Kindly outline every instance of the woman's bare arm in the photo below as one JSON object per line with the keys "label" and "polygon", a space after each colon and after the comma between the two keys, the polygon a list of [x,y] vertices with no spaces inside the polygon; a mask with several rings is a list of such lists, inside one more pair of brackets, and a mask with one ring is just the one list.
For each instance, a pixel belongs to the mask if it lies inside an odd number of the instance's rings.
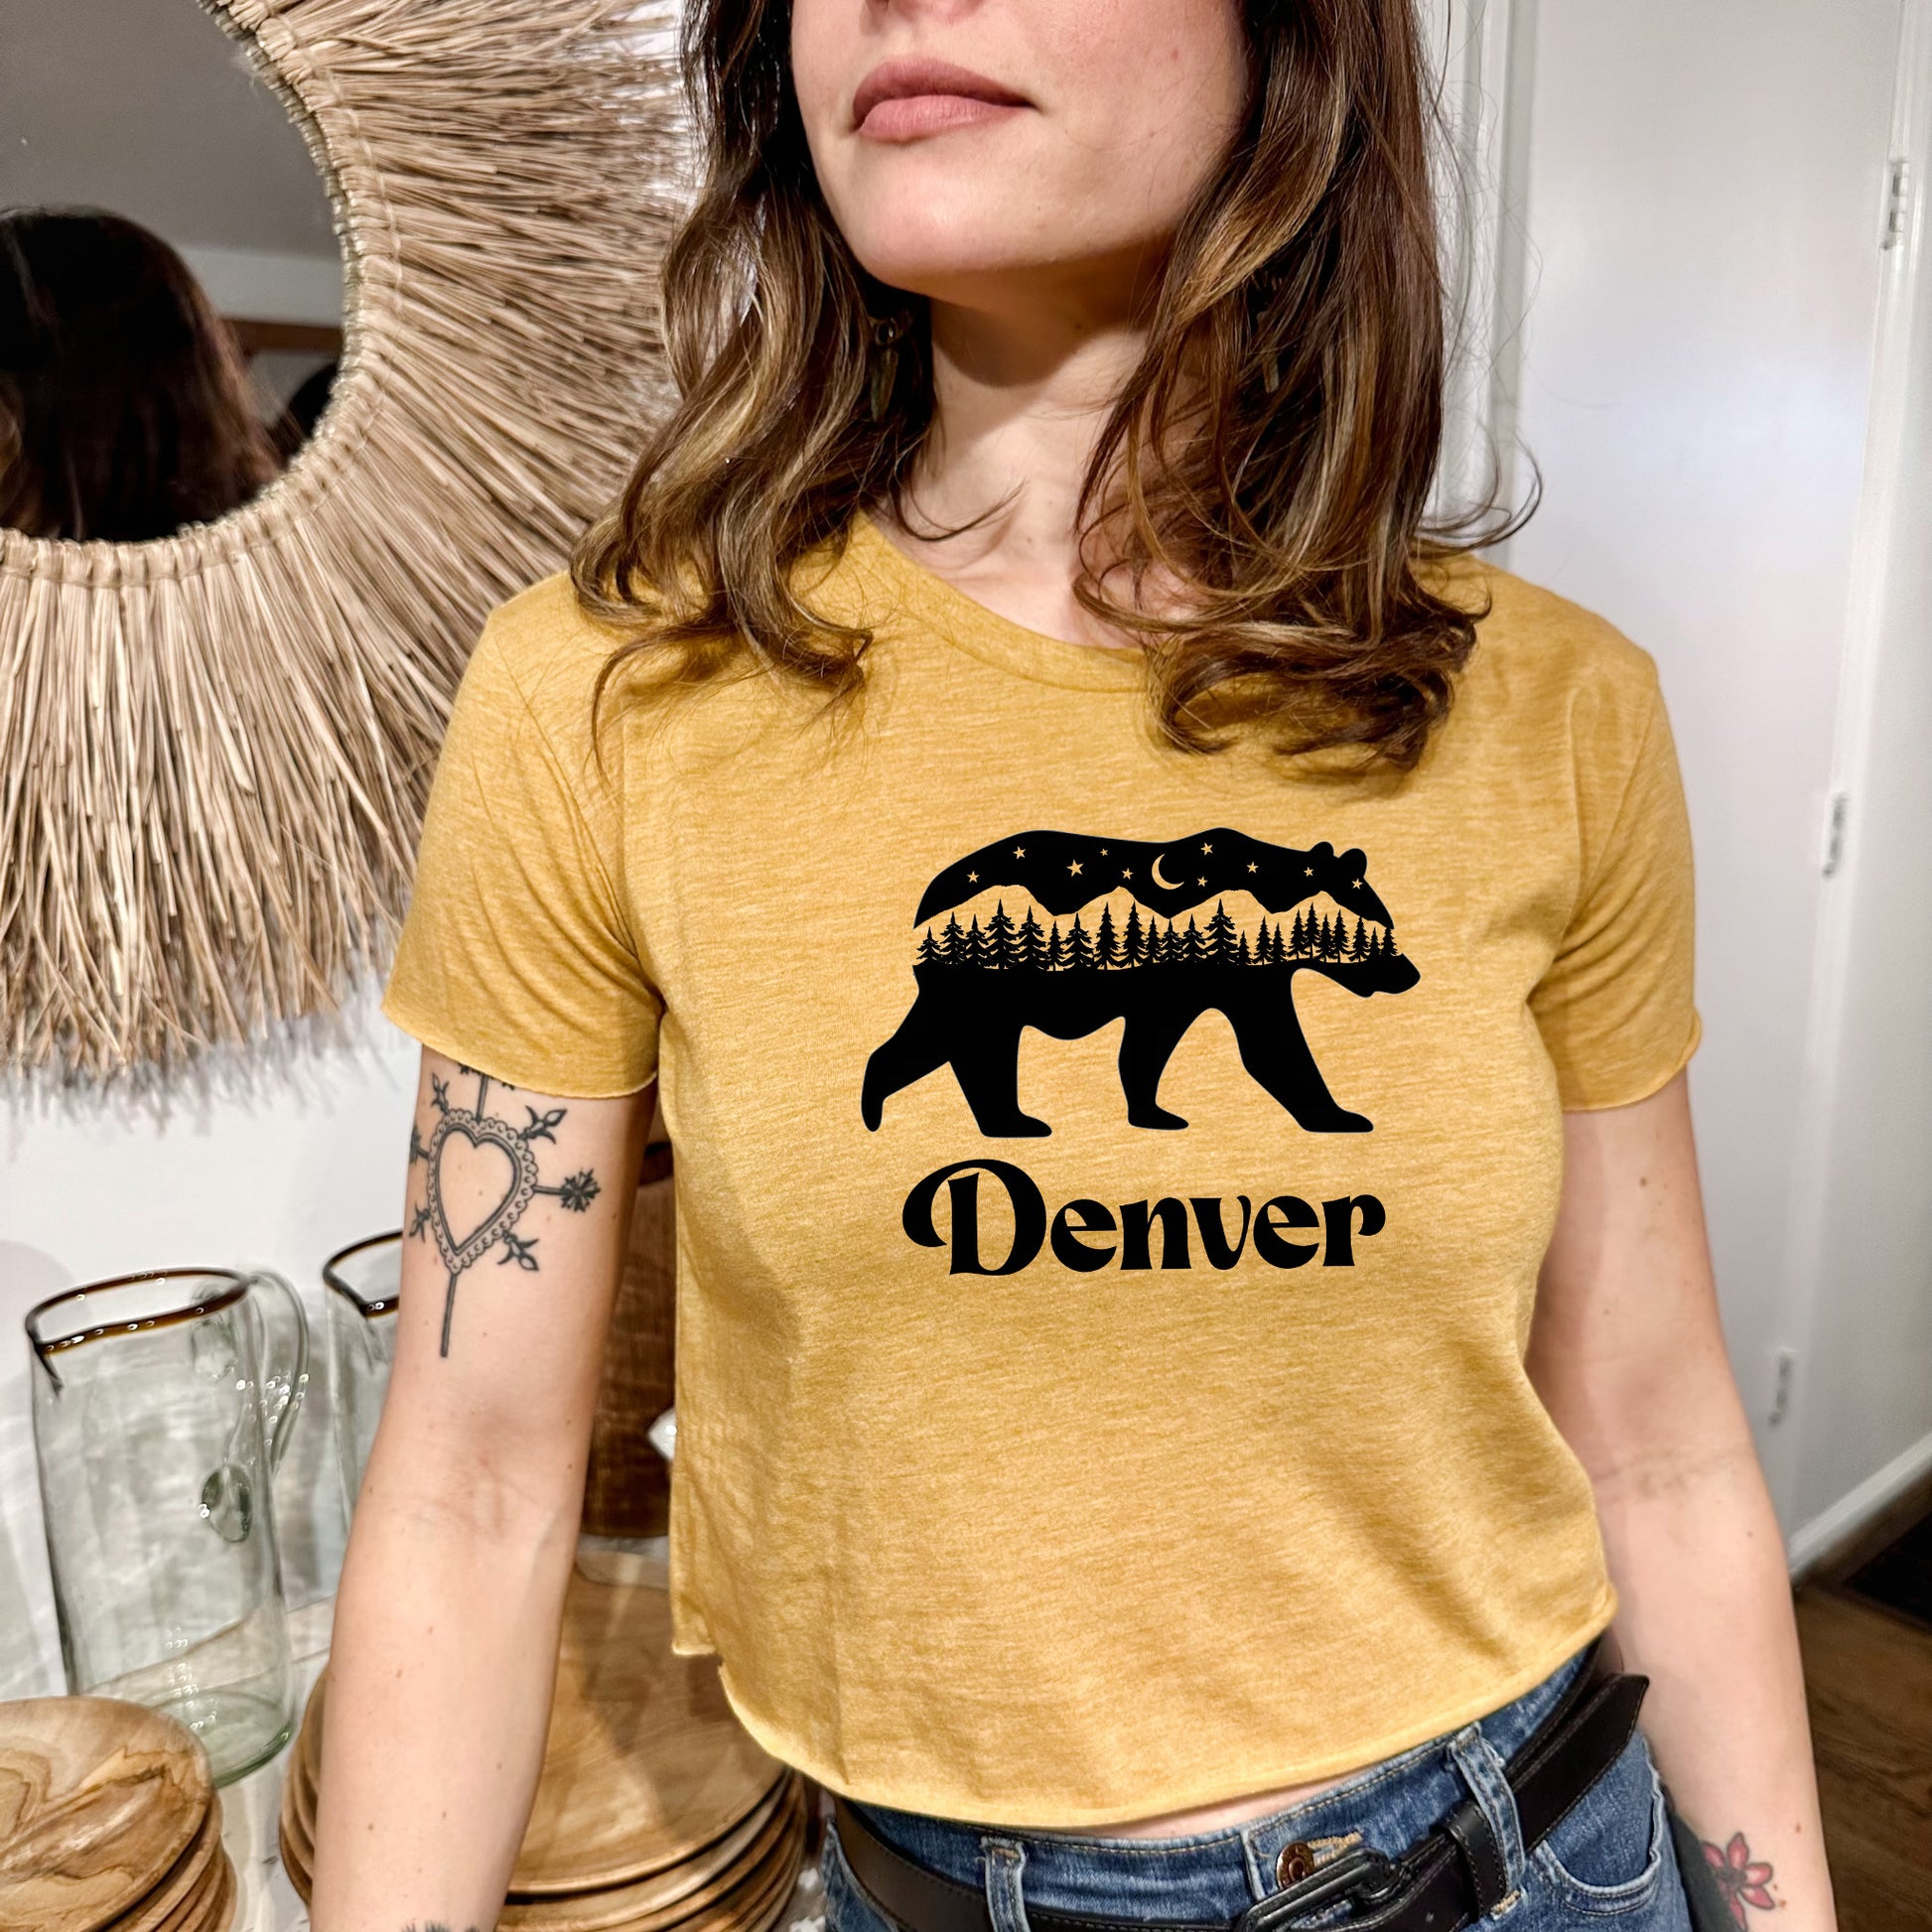
{"label": "woman's bare arm", "polygon": [[1652,1678],[1643,1721],[1661,1770],[1687,1820],[1724,1863],[1718,1874],[1743,1921],[1779,1903],[1781,1932],[1824,1932],[1836,1922],[1824,1854],[1791,1597],[1783,1547],[1726,1356],[1711,1273],[1685,1077],[1632,1107],[1566,1116],[1566,1175],[1557,1230],[1542,1274],[1529,1370],[1556,1422],[1589,1473],[1620,1609],[1617,1626],[1627,1665]]}
{"label": "woman's bare arm", "polygon": [[390,1932],[494,1926],[533,1794],[545,1737],[563,1596],[575,1545],[602,1349],[637,1178],[651,1094],[592,1102],[516,1090],[426,1051],[410,1151],[401,1303],[393,1376],[356,1510],[338,1602],[330,1667],[313,1910],[315,1932]]}

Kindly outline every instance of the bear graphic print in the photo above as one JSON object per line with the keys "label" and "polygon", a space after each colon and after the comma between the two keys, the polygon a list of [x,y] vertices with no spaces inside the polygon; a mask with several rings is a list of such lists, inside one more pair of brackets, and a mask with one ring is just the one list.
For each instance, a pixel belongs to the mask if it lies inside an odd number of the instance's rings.
{"label": "bear graphic print", "polygon": [[[1181,1130],[1189,1123],[1159,1103],[1161,1077],[1181,1040],[1202,1014],[1217,1010],[1231,1025],[1244,1070],[1309,1133],[1363,1133],[1374,1123],[1333,1098],[1306,1040],[1293,1000],[1296,974],[1317,972],[1361,998],[1408,991],[1420,974],[1396,944],[1391,915],[1368,882],[1365,854],[1321,843],[1304,852],[1226,828],[1210,828],[1184,838],[1154,843],[1039,829],[1018,833],[957,860],[934,877],[917,905],[916,998],[896,1032],[868,1060],[861,1098],[864,1123],[876,1131],[891,1097],[948,1064],[983,1137],[1044,1137],[1052,1124],[1027,1114],[1018,1103],[1018,1061],[1026,1028],[1070,1040],[1125,1021],[1117,1067],[1130,1125],[1151,1130]],[[954,910],[1000,888],[1012,891],[1025,915],[1016,920],[1000,897],[984,927],[976,911],[963,928]],[[1257,927],[1244,930],[1226,906],[1243,894],[1264,912]],[[1091,925],[1087,909],[1109,900]]]}

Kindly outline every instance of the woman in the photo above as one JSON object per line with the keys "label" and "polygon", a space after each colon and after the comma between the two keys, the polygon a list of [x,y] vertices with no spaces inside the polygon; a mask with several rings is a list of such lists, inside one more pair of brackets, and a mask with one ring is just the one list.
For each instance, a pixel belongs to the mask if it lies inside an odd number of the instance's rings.
{"label": "woman", "polygon": [[679,1156],[680,1317],[672,1595],[679,1647],[718,1653],[735,1708],[768,1748],[842,1796],[826,1873],[834,1932],[1066,1932],[1062,1923],[1296,1924],[1687,1924],[1653,1761],[1722,1861],[1734,1917],[1777,1901],[1790,1932],[1832,1924],[1782,1553],[1722,1347],[1705,1251],[1683,1074],[1692,1046],[1688,835],[1651,664],[1585,613],[1423,542],[1444,360],[1416,37],[1407,0],[706,1],[688,30],[711,171],[669,267],[667,313],[682,400],[575,572],[517,598],[487,625],[452,720],[388,1010],[425,1043],[398,1358],[339,1599],[316,1902],[318,1932],[491,1923],[535,1778],[605,1320],[653,1079]]}
{"label": "woman", "polygon": [[36,537],[134,542],[169,536],[187,525],[218,518],[252,498],[282,469],[233,342],[190,268],[164,240],[125,218],[94,210],[19,209],[0,212],[0,524]]}

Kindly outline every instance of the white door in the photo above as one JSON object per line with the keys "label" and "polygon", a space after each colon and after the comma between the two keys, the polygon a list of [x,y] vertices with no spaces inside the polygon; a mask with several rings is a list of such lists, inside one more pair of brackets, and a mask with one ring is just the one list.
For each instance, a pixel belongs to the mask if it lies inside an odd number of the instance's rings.
{"label": "white door", "polygon": [[1893,174],[1880,222],[1884,257],[1878,355],[1836,753],[1837,842],[1825,887],[1804,1107],[1808,1132],[1789,1319],[1795,1366],[1791,1465],[1786,1481],[1795,1560],[1814,1557],[1932,1465],[1932,234],[1924,192],[1932,179],[1932,0],[1908,0],[1892,138]]}

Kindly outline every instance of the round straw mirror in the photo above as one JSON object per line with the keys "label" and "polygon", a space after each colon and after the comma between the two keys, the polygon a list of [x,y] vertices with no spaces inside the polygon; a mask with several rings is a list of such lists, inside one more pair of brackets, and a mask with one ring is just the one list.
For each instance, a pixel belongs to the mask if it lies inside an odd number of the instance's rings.
{"label": "round straw mirror", "polygon": [[[50,233],[32,142],[16,142],[0,171],[0,1021],[7,1064],[97,1075],[164,1062],[335,1005],[355,975],[380,964],[405,897],[423,804],[452,694],[483,617],[494,603],[561,565],[576,534],[619,486],[660,391],[655,270],[676,211],[677,115],[667,10],[631,1],[205,0],[220,60],[270,95],[306,147],[327,233],[311,254],[307,296],[268,314],[218,240],[161,237],[197,292],[187,296],[157,268],[175,309],[219,338],[192,384],[226,383],[221,460],[194,488],[160,465],[174,497],[133,517],[55,487],[21,488],[49,374],[44,327],[62,262],[102,231]],[[159,33],[171,47],[196,28],[195,0],[80,0],[50,13],[23,56],[83,70],[120,30]],[[150,309],[134,336],[152,365],[166,331]],[[206,150],[212,131],[180,99],[175,123]],[[180,156],[153,155],[153,182],[185,180]],[[100,272],[93,281],[125,294],[131,271]],[[260,200],[267,182],[213,184]],[[23,60],[0,90],[34,85]],[[144,443],[178,448],[180,423]],[[253,395],[259,436],[235,414]],[[98,84],[88,112],[113,113]]]}

